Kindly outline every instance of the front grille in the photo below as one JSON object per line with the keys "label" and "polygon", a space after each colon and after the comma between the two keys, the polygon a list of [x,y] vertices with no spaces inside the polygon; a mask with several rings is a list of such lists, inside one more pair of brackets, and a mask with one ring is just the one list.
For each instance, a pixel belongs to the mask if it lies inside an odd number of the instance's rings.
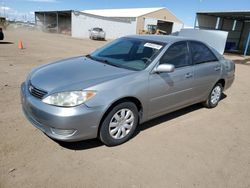
{"label": "front grille", "polygon": [[29,88],[28,88],[31,95],[32,95],[37,98],[42,99],[47,93],[48,92],[39,89],[35,87],[30,83],[29,84]]}

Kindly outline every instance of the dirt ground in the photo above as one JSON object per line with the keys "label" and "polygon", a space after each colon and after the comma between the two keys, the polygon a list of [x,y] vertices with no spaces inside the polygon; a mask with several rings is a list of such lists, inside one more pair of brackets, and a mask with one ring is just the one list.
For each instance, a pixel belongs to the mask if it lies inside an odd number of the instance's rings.
{"label": "dirt ground", "polygon": [[[91,140],[74,143],[60,144],[50,139],[38,130],[27,121],[22,113],[19,94],[20,84],[34,67],[68,57],[77,56],[88,53],[107,42],[97,41],[75,39],[67,36],[20,30],[7,30],[5,34],[6,40],[0,43],[0,155],[0,187],[116,187],[153,187],[157,188],[166,187],[196,187],[223,188],[227,187],[250,188],[250,112],[250,66],[246,63],[236,65],[236,79],[232,87],[225,92],[226,96],[220,103],[217,108],[209,110],[199,105],[195,105],[156,119],[140,126],[135,137],[125,144],[110,148],[103,145],[97,140]],[[17,46],[20,38],[23,42],[25,49],[20,51]]]}

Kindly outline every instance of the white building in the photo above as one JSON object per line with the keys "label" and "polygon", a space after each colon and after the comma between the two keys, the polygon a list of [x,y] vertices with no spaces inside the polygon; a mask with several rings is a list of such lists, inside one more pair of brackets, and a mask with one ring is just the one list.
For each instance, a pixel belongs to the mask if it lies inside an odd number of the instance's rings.
{"label": "white building", "polygon": [[121,9],[88,10],[82,11],[75,11],[71,10],[65,11],[57,11],[35,12],[35,18],[36,24],[42,28],[47,31],[54,32],[69,34],[73,37],[81,38],[85,38],[89,37],[89,29],[95,27],[99,27],[103,29],[106,33],[106,38],[112,39],[127,35],[137,34],[141,34],[143,30],[147,30],[147,25],[156,25],[158,29],[162,30],[167,34],[178,31],[183,27],[183,22],[178,19],[175,15],[165,8],[161,7],[159,8],[143,8]]}

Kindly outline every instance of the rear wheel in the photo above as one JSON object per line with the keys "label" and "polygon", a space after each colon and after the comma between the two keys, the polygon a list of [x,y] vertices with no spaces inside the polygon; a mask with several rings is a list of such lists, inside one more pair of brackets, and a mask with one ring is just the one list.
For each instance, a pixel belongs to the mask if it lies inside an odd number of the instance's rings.
{"label": "rear wheel", "polygon": [[101,125],[100,132],[99,136],[101,141],[106,145],[109,146],[113,146],[121,144],[129,140],[132,136],[135,130],[138,123],[138,112],[137,108],[135,104],[131,102],[123,102],[114,107],[106,116],[104,120]]}
{"label": "rear wheel", "polygon": [[217,83],[213,88],[209,95],[208,99],[203,103],[204,106],[208,108],[213,108],[217,106],[221,98],[223,90],[223,87],[221,83]]}

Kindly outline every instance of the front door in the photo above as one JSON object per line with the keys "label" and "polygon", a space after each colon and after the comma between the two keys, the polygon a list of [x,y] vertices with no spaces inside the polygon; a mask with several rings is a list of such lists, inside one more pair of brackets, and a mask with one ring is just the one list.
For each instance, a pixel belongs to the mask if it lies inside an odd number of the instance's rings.
{"label": "front door", "polygon": [[194,72],[190,57],[189,52],[187,45],[187,42],[179,42],[170,46],[161,59],[159,63],[162,64],[166,63],[167,64],[174,64],[175,68],[174,72],[168,73],[158,73],[150,74],[149,79],[149,98],[150,96],[149,103],[149,117],[152,117],[160,115],[177,108],[185,105],[191,102],[194,94],[193,87]]}

